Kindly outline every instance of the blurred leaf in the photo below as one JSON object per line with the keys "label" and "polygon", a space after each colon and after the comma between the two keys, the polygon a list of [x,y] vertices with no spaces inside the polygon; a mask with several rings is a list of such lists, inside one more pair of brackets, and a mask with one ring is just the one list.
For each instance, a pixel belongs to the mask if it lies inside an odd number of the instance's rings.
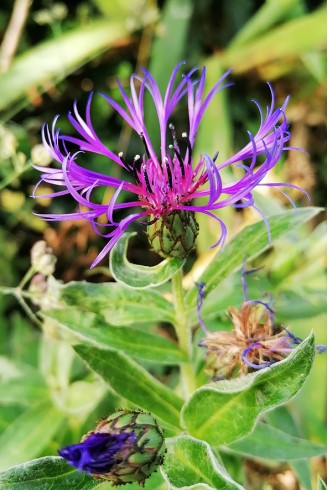
{"label": "blurred leaf", "polygon": [[166,440],[167,452],[162,470],[163,475],[167,481],[170,489],[174,490],[178,488],[199,490],[204,489],[210,490],[219,489],[223,490],[242,489],[240,485],[232,480],[230,476],[217,460],[210,446],[205,442],[186,435]]}
{"label": "blurred leaf", "polygon": [[307,458],[323,455],[327,452],[324,445],[314,443],[307,440],[292,436],[285,432],[267,424],[258,423],[251,434],[229,445],[228,448],[238,453],[247,457],[265,459],[271,459],[280,461]]}
{"label": "blurred leaf", "polygon": [[99,284],[84,282],[70,282],[60,289],[61,299],[65,301],[67,305],[79,307],[83,311],[89,311],[95,313],[104,317],[106,321],[116,325],[127,325],[144,322],[154,322],[158,321],[174,322],[174,314],[172,304],[156,291],[150,290],[145,290],[139,291],[118,283],[107,283]]}
{"label": "blurred leaf", "polygon": [[327,486],[325,482],[320,478],[322,477],[318,477],[317,486],[317,490],[327,490]]}
{"label": "blurred leaf", "polygon": [[126,355],[115,351],[98,349],[94,347],[83,346],[81,345],[75,347],[76,352],[88,363],[90,367],[100,375],[115,391],[119,395],[125,398],[139,407],[150,411],[161,419],[174,427],[179,427],[179,413],[182,406],[183,402],[172,390],[153,377],[142,367]]}
{"label": "blurred leaf", "polygon": [[164,260],[156,266],[150,267],[134,264],[128,261],[126,254],[127,254],[128,241],[134,233],[125,233],[112,249],[110,256],[110,268],[113,276],[117,281],[126,285],[132,288],[142,289],[146,289],[158,286],[166,282],[183,266],[185,259],[175,258],[168,258]]}
{"label": "blurred leaf", "polygon": [[326,12],[324,8],[320,8],[314,12],[292,20],[266,33],[262,36],[247,44],[242,46],[237,45],[228,50],[222,55],[218,55],[219,60],[227,67],[233,67],[236,73],[242,73],[255,68],[262,64],[268,64],[286,57],[298,57],[310,50],[315,50],[326,47]]}
{"label": "blurred leaf", "polygon": [[[164,94],[170,76],[175,66],[182,61],[185,51],[188,28],[193,9],[193,4],[192,0],[167,0],[162,11],[159,24],[157,28],[156,36],[153,43],[148,69],[156,81],[162,94]],[[147,130],[152,144],[156,152],[160,147],[160,135],[156,111],[152,100],[145,98],[145,113]]]}
{"label": "blurred leaf", "polygon": [[[7,72],[1,75],[0,84],[0,111],[9,110],[11,115],[20,108],[24,99],[26,104],[26,99],[32,91],[36,89],[40,92],[44,92],[52,85],[64,79],[78,68],[107,50],[119,40],[131,32],[136,26],[123,21],[119,22],[114,21],[94,21],[87,26],[79,27],[72,31],[64,34],[60,37],[46,41],[30,49],[16,58]],[[143,23],[143,18],[139,16],[139,22]]]}
{"label": "blurred leaf", "polygon": [[[210,263],[201,276],[196,280],[199,282],[205,282],[207,295],[212,290],[226,277],[241,267],[245,258],[252,259],[269,247],[267,231],[263,222],[258,222],[245,228],[226,245],[214,255]],[[267,219],[270,227],[272,241],[285,234],[289,231],[312,218],[319,213],[321,209],[308,207],[299,209],[287,211],[281,214],[271,216]],[[186,295],[186,302],[188,306],[194,305],[197,297],[197,288],[193,287]]]}
{"label": "blurred leaf", "polygon": [[103,13],[105,15],[111,20],[114,18],[116,20],[127,20],[127,18],[135,18],[139,15],[142,10],[143,16],[148,17],[152,12],[156,12],[151,1],[145,0],[135,0],[132,2],[129,0],[93,0],[93,1]]}
{"label": "blurred leaf", "polygon": [[48,389],[40,375],[30,375],[15,378],[3,383],[0,383],[0,403],[3,405],[7,405],[16,404],[24,406],[30,406],[49,397],[49,393]]}
{"label": "blurred leaf", "polygon": [[312,75],[317,81],[319,84],[323,84],[326,79],[326,52],[309,51],[302,54],[301,58],[304,64]]}
{"label": "blurred leaf", "polygon": [[62,422],[64,417],[51,403],[47,401],[32,407],[17,418],[3,433],[0,437],[0,468],[4,469],[28,460],[38,455],[51,440],[56,433]]}
{"label": "blurred leaf", "polygon": [[326,295],[324,291],[317,291],[313,293],[304,291],[304,295],[295,294],[291,291],[287,293],[282,293],[277,297],[277,301],[275,303],[275,307],[277,311],[279,320],[283,322],[288,322],[292,319],[312,318],[320,314],[324,313],[326,309],[324,304],[326,300]]}
{"label": "blurred leaf", "polygon": [[[301,431],[299,431],[294,419],[290,411],[286,407],[282,406],[270,411],[266,413],[265,418],[268,423],[277,428],[293,436],[297,437],[301,436]],[[308,460],[304,459],[294,460],[289,461],[289,465],[294,472],[302,486],[306,490],[312,490],[311,473],[310,465]]]}
{"label": "blurred leaf", "polygon": [[253,40],[262,34],[269,31],[273,26],[279,22],[284,21],[293,17],[297,17],[304,12],[304,8],[302,4],[299,0],[266,0],[262,6],[256,12],[245,25],[237,34],[230,44],[228,49],[234,49],[238,46],[241,50],[245,44]]}
{"label": "blurred leaf", "polygon": [[302,459],[298,460],[293,460],[288,463],[295,474],[298,480],[301,485],[301,488],[305,490],[312,490],[312,482],[311,471],[309,461]]}
{"label": "blurred leaf", "polygon": [[264,369],[233,380],[213,382],[196,390],[184,406],[182,413],[182,424],[194,437],[201,438],[214,445],[228,444],[246,435],[251,432],[259,415],[290,400],[300,389],[310,371],[315,353],[314,336],[312,334],[301,344],[284,360]]}
{"label": "blurred leaf", "polygon": [[61,325],[65,327],[77,337],[78,341],[103,349],[107,348],[121,351],[138,358],[165,364],[177,364],[186,361],[186,356],[179,348],[177,344],[161,336],[127,327],[114,327],[110,324],[106,323],[94,314],[71,309],[63,310],[56,310],[48,311],[43,316],[57,320]]}
{"label": "blurred leaf", "polygon": [[51,456],[33,460],[0,473],[0,485],[2,490],[11,490],[15,489],[28,490],[47,490],[54,488],[65,490],[90,490],[96,487],[98,483],[85,472],[76,470],[69,466],[63,458],[59,457]]}

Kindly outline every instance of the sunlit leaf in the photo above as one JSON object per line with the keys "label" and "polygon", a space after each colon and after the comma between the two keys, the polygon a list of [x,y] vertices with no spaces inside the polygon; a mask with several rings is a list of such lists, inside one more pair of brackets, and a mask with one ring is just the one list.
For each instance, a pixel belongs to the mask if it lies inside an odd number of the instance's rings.
{"label": "sunlit leaf", "polygon": [[259,415],[290,400],[300,389],[310,371],[315,353],[314,337],[312,334],[304,341],[284,360],[264,369],[233,380],[226,380],[211,383],[200,388],[195,392],[186,403],[182,412],[182,423],[191,435],[204,440],[216,446],[229,443],[241,438],[251,432]]}
{"label": "sunlit leaf", "polygon": [[[242,46],[236,44],[236,47],[226,51],[220,60],[227,67],[233,67],[236,73],[241,73],[253,69],[262,64],[268,64],[280,59],[288,57],[296,57],[313,49],[324,48],[326,41],[326,13],[324,8],[320,8],[310,14],[294,19],[266,32],[260,37]],[[305,31],[308,35],[304,36]]]}
{"label": "sunlit leaf", "polygon": [[211,447],[205,442],[186,435],[166,440],[167,452],[165,459],[165,463],[162,470],[163,475],[168,482],[170,488],[173,490],[181,488],[186,489],[205,489],[210,490],[219,489],[224,490],[243,489],[240,485],[233,481],[231,477],[216,459]]}
{"label": "sunlit leaf", "polygon": [[67,305],[79,307],[83,311],[89,311],[97,314],[103,316],[106,321],[115,325],[128,325],[137,323],[162,321],[163,322],[171,322],[175,319],[172,304],[159,293],[155,290],[144,290],[140,291],[118,283],[105,283],[99,284],[84,282],[70,282],[60,289],[61,298]]}
{"label": "sunlit leaf", "polygon": [[9,467],[31,459],[40,454],[45,447],[56,433],[64,419],[64,415],[55,408],[51,403],[47,401],[37,405],[24,412],[4,431],[0,437],[0,468],[5,469]]}
{"label": "sunlit leaf", "polygon": [[[120,39],[128,34],[138,26],[117,19],[109,21],[96,21],[55,38],[39,44],[16,58],[7,72],[0,75],[0,112],[9,108],[12,115],[18,103],[22,103],[34,89],[42,93],[52,85],[64,79],[78,68],[110,48]],[[143,18],[139,16],[139,22],[143,23]]]}
{"label": "sunlit leaf", "polygon": [[[218,250],[208,266],[203,273],[197,280],[206,284],[206,292],[208,293],[212,290],[226,277],[240,268],[245,258],[251,259],[257,256],[270,246],[266,228],[263,222],[258,222],[245,228],[226,245],[222,250]],[[278,238],[294,228],[309,220],[321,211],[319,208],[308,207],[296,210],[290,210],[278,215],[273,215],[268,218],[268,223],[270,227],[272,241]],[[193,287],[186,295],[186,301],[188,305],[194,305],[197,295],[197,288]]]}
{"label": "sunlit leaf", "polygon": [[168,258],[164,260],[156,266],[150,267],[134,264],[128,261],[126,254],[129,239],[135,233],[125,233],[120,240],[116,243],[111,252],[110,259],[110,266],[112,274],[117,281],[126,285],[132,288],[145,289],[158,286],[166,282],[183,266],[185,259],[175,258]]}
{"label": "sunlit leaf", "polygon": [[25,490],[44,490],[57,488],[63,490],[90,490],[96,487],[98,483],[85,472],[80,472],[69,466],[63,458],[59,457],[50,456],[33,460],[23,464],[14,467],[0,473],[0,486],[2,490],[24,489]]}
{"label": "sunlit leaf", "polygon": [[179,427],[179,415],[183,402],[174,392],[152,376],[142,367],[126,355],[115,351],[98,349],[98,348],[80,345],[74,348],[77,352],[89,365],[96,372],[114,389],[117,394],[125,398],[139,407],[150,411],[173,427]]}
{"label": "sunlit leaf", "polygon": [[229,445],[228,447],[238,453],[248,457],[270,459],[282,461],[287,460],[291,460],[323,455],[325,454],[326,450],[325,446],[307,440],[294,437],[289,434],[267,424],[259,423],[251,434]]}
{"label": "sunlit leaf", "polygon": [[165,364],[177,364],[186,361],[186,356],[179,348],[177,344],[159,335],[154,334],[128,327],[115,327],[105,322],[95,314],[74,309],[58,310],[47,311],[44,316],[57,320],[72,333],[75,335],[79,342],[93,345],[102,349],[115,349],[121,351],[138,358]]}

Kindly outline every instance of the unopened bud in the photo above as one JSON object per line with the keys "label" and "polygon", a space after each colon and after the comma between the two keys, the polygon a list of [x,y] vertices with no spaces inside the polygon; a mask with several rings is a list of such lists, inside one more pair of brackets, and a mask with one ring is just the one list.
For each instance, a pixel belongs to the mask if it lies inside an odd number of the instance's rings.
{"label": "unopened bud", "polygon": [[163,456],[165,451],[164,438],[155,420],[150,414],[140,411],[121,410],[98,423],[97,427],[83,437],[81,443],[65,447],[59,451],[60,456],[66,459],[71,465],[92,475],[95,479],[111,481],[113,486],[136,482],[143,485],[145,481],[163,461]]}
{"label": "unopened bud", "polygon": [[51,275],[54,272],[57,259],[53,254],[51,248],[47,246],[46,241],[39,241],[34,244],[31,250],[31,259],[32,265],[36,272],[39,272],[47,276]]}
{"label": "unopened bud", "polygon": [[156,221],[148,227],[147,232],[149,241],[153,249],[160,255],[165,258],[168,257],[174,257],[183,258],[188,256],[192,251],[194,249],[199,227],[192,212],[181,210],[176,210]]}

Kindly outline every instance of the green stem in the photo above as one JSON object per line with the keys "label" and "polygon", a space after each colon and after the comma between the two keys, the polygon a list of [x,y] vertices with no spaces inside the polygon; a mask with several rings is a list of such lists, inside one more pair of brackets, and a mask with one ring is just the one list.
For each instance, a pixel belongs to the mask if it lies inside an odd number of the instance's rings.
{"label": "green stem", "polygon": [[184,395],[187,398],[195,389],[195,378],[192,361],[192,341],[189,321],[184,302],[184,293],[182,283],[183,276],[182,267],[172,278],[172,287],[173,303],[175,310],[175,317],[176,321],[174,325],[178,339],[180,349],[185,353],[188,359],[187,363],[181,363],[180,367],[182,387]]}
{"label": "green stem", "polygon": [[33,266],[31,266],[26,273],[20,282],[16,289],[22,290],[29,281],[35,274],[36,272]]}

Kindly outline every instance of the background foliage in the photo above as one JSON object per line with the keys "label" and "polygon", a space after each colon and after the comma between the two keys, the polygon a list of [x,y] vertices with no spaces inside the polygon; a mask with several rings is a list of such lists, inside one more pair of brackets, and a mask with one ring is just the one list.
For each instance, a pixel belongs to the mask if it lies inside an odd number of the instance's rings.
{"label": "background foliage", "polygon": [[[30,319],[36,307],[22,309],[13,294],[0,296],[0,462],[2,470],[37,457],[56,454],[59,446],[77,441],[102,416],[121,406],[139,404],[129,393],[117,391],[117,385],[132,389],[126,379],[122,384],[122,365],[127,365],[126,372],[136,371],[140,400],[152,388],[145,367],[159,380],[174,386],[177,373],[176,365],[183,361],[183,353],[177,349],[168,324],[172,318],[172,305],[156,290],[135,290],[132,298],[121,283],[112,284],[107,267],[87,270],[103,243],[84,222],[48,224],[33,216],[32,211],[63,212],[72,210],[68,199],[56,203],[46,198],[36,204],[30,196],[39,176],[30,164],[46,165],[49,161],[40,144],[40,126],[61,113],[60,126],[63,131],[71,131],[66,116],[76,98],[82,108],[90,90],[109,93],[118,100],[117,76],[126,87],[130,74],[146,66],[164,89],[173,67],[183,58],[189,66],[207,64],[209,86],[216,81],[224,70],[232,67],[235,86],[219,94],[207,113],[198,134],[196,153],[219,151],[223,159],[247,141],[246,129],[253,130],[258,124],[257,110],[250,100],[254,98],[265,104],[270,97],[265,81],[272,81],[279,101],[292,94],[287,113],[292,132],[291,146],[302,147],[306,152],[291,152],[277,170],[279,180],[298,184],[310,193],[312,206],[325,206],[325,61],[326,16],[323,2],[312,0],[205,0],[201,2],[190,0],[110,0],[69,1],[35,0],[26,10],[21,31],[10,29],[9,21],[16,4],[22,13],[24,2],[3,0],[0,9],[0,31],[2,38],[0,53],[0,164],[1,237],[0,260],[2,289],[17,286],[29,267],[31,245],[43,237],[58,257],[55,278],[64,282],[84,280],[97,284],[97,302],[89,287],[72,282],[60,289],[61,298],[71,307],[69,319],[62,311],[48,311],[42,328]],[[253,489],[311,488],[316,473],[324,475],[319,445],[325,442],[325,393],[323,377],[325,359],[317,355],[312,371],[301,392],[287,406],[267,413],[265,418],[278,432],[263,435],[264,425],[257,426],[255,437],[272,441],[267,458],[253,440],[235,441],[221,456],[236,481]],[[265,266],[250,285],[250,297],[259,298],[266,291],[274,296],[277,319],[302,338],[314,330],[317,344],[325,342],[325,221],[322,213],[309,224],[282,236],[263,255],[261,246],[246,233],[243,242],[255,266]],[[197,324],[193,284],[209,261],[214,260],[204,279],[214,283],[203,310],[204,319],[210,329],[229,328],[225,311],[229,305],[239,306],[243,298],[239,272],[234,272],[245,251],[233,243],[219,269],[208,246],[215,241],[217,229],[202,216],[196,254],[186,264],[185,286],[190,288],[187,301],[193,324]],[[122,151],[131,157],[140,152],[139,141],[120,122],[103,98],[96,96],[93,103],[94,126],[103,142],[115,151]],[[74,336],[74,326],[79,325],[78,335],[87,341],[88,347],[75,347],[92,368],[95,359],[104,354],[102,334],[107,323],[125,327],[125,338],[112,326],[110,344],[123,352],[107,349],[105,358],[111,361],[111,391],[76,355],[64,336]],[[173,437],[182,400],[161,384],[158,406],[144,406],[162,420],[169,434]],[[169,447],[167,475],[178,489],[176,462],[181,452],[192,454],[199,441],[190,436],[181,438]],[[140,264],[155,265],[158,258],[151,252],[145,254],[146,238],[140,233],[130,241],[129,260]],[[258,219],[250,212],[225,209],[224,216],[231,237]],[[288,204],[281,195],[257,193],[256,199],[267,216],[281,212]],[[208,484],[237,488],[214,465],[208,476]],[[68,471],[59,458],[54,458],[54,480],[59,486],[61,475]],[[74,473],[71,482],[74,488],[94,488],[89,480]],[[282,461],[274,455],[283,436],[290,451]],[[103,170],[102,157],[94,154],[88,161],[90,168]],[[198,387],[208,381],[201,369],[203,352],[198,350],[199,375]],[[2,488],[12,488],[15,475],[3,476]],[[301,207],[309,204],[296,190],[291,195]],[[157,474],[145,488],[159,488],[162,478]],[[156,143],[156,126],[151,122],[154,115],[149,107],[149,126],[154,128],[150,137]],[[129,358],[131,346],[141,345],[136,360]],[[13,47],[17,40],[17,50],[11,54],[6,47],[6,35]],[[108,303],[108,287],[115,298],[115,310]],[[311,447],[301,448],[296,438],[306,438]],[[196,450],[206,454],[213,449],[205,444]],[[98,322],[97,337],[93,337],[92,322]],[[82,300],[86,311],[82,318],[78,308]],[[307,463],[303,455],[318,456]],[[141,349],[147,335],[149,349]],[[185,424],[189,425],[187,408],[184,412]],[[60,334],[54,324],[55,319],[61,325]],[[101,361],[97,362],[95,371],[101,371]],[[146,324],[151,303],[151,321]]]}

